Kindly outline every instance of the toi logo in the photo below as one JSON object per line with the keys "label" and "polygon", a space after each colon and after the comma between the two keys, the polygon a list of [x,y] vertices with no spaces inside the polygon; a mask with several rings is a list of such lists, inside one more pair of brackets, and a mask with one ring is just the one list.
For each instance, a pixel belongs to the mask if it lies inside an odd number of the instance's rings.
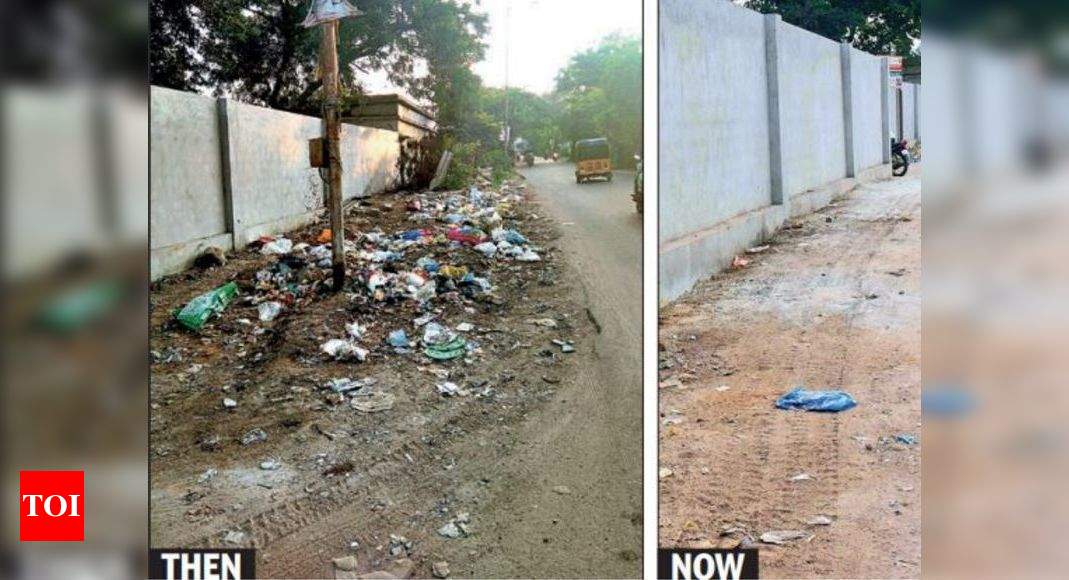
{"label": "toi logo", "polygon": [[20,471],[20,541],[84,541],[84,471]]}

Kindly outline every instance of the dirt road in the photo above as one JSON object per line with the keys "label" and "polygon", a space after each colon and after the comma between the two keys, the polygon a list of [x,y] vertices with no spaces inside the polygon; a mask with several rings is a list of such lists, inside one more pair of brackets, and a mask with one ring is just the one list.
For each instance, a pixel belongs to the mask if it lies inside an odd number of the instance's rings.
{"label": "dirt road", "polygon": [[[559,402],[524,424],[517,436],[523,446],[502,465],[515,485],[488,507],[497,525],[493,535],[502,543],[494,554],[479,560],[473,570],[474,576],[629,577],[641,576],[642,539],[641,222],[630,198],[632,173],[618,172],[612,183],[575,184],[572,164],[540,164],[523,172],[537,201],[561,224],[561,248],[574,268],[585,295],[584,302],[600,331],[592,337],[593,356],[581,365],[573,387],[561,391]],[[570,494],[554,493],[554,486],[568,486]]]}
{"label": "dirt road", "polygon": [[[754,542],[761,551],[761,574],[766,577],[918,577],[920,572],[920,446],[895,441],[896,435],[920,436],[921,214],[919,174],[862,187],[834,206],[791,223],[747,267],[710,279],[661,312],[660,462],[661,472],[659,537],[661,546],[730,546]],[[779,411],[773,405],[779,396],[800,384],[813,389],[845,389],[858,400],[857,408],[837,414]],[[799,529],[813,536],[779,546],[758,543],[762,532]],[[831,519],[830,526],[807,523],[820,515]]]}

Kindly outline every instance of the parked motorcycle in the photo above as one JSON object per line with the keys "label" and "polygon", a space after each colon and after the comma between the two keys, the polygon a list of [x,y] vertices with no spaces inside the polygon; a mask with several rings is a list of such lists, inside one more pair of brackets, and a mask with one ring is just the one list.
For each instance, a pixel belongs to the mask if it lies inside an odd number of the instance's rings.
{"label": "parked motorcycle", "polygon": [[892,137],[891,144],[892,170],[892,175],[896,177],[904,176],[908,171],[910,162],[909,147],[909,142],[904,139],[896,142]]}

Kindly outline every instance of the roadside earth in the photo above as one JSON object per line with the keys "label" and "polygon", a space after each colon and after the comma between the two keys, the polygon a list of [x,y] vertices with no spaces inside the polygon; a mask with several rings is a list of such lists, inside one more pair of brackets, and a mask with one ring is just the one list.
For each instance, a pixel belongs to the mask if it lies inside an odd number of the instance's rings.
{"label": "roadside earth", "polygon": [[[921,551],[920,410],[921,247],[920,168],[905,178],[864,185],[830,207],[787,224],[761,251],[743,256],[751,263],[704,281],[678,301],[662,309],[659,336],[660,547],[757,547],[762,577],[890,578],[919,576]],[[777,398],[797,386],[848,391],[859,405],[842,413],[785,412],[774,407]],[[802,531],[801,537],[778,546],[760,540],[762,534],[775,531]]]}
{"label": "roadside earth", "polygon": [[[350,261],[350,287],[339,293],[315,290],[271,321],[261,322],[254,303],[257,272],[277,267],[278,258],[251,249],[235,253],[224,266],[174,275],[153,285],[151,299],[152,366],[150,456],[152,546],[248,546],[258,548],[258,574],[265,577],[334,577],[332,559],[355,555],[358,574],[387,570],[399,575],[432,576],[435,563],[446,562],[453,576],[470,575],[477,563],[510,546],[510,540],[493,532],[516,522],[500,522],[488,505],[511,496],[518,487],[535,485],[552,495],[559,484],[549,457],[540,479],[519,482],[509,462],[532,429],[551,430],[562,409],[570,409],[587,385],[579,381],[583,368],[596,364],[595,326],[588,314],[576,272],[561,249],[556,221],[536,214],[520,183],[504,187],[526,199],[510,207],[504,223],[522,233],[542,258],[537,263],[485,257],[472,247],[449,248],[438,238],[426,247],[407,249],[398,271],[428,253],[443,265],[463,266],[491,281],[492,293],[439,292],[428,311],[407,297],[371,298],[354,279],[368,264]],[[442,223],[413,223],[409,204],[420,198],[424,208],[465,193],[383,195],[362,202],[348,212],[346,239],[360,242],[360,235],[379,228],[388,235],[418,227],[442,231]],[[176,326],[172,312],[196,296],[232,280],[242,288],[238,299],[197,333]],[[423,354],[418,319],[429,314],[476,347],[460,359],[437,363]],[[335,378],[376,379],[372,389],[393,395],[391,409],[363,414],[325,385]],[[335,361],[319,349],[326,340],[346,336],[346,325],[354,321],[367,328],[358,343],[369,352],[366,362]],[[386,341],[389,332],[404,329],[417,346],[400,355]],[[326,222],[322,221],[287,236],[293,241],[314,244]],[[597,502],[597,491],[575,488],[572,502]],[[465,393],[456,397],[440,394],[438,384],[450,381]],[[330,268],[304,274],[323,287]],[[267,438],[244,445],[241,440],[259,428]],[[530,517],[541,517],[539,505],[523,506]]]}

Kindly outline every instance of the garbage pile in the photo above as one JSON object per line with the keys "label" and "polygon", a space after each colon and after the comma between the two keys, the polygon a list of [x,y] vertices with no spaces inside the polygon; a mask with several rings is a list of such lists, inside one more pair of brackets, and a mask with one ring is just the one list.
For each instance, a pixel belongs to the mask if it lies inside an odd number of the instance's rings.
{"label": "garbage pile", "polygon": [[[344,291],[351,304],[381,308],[403,305],[419,314],[411,319],[417,335],[411,339],[404,328],[391,328],[384,342],[394,354],[405,354],[416,350],[435,362],[455,360],[477,350],[479,346],[437,319],[443,304],[494,300],[495,287],[489,273],[494,263],[509,262],[520,264],[542,261],[540,250],[517,228],[514,210],[523,200],[523,187],[508,182],[498,191],[472,186],[467,191],[429,192],[409,197],[404,207],[406,228],[384,231],[381,220],[370,220],[369,231],[355,232],[349,227],[344,244],[348,269]],[[254,251],[275,258],[254,273],[249,294],[235,298],[239,287],[231,282],[194,299],[176,316],[188,328],[198,332],[211,317],[220,314],[234,299],[256,308],[260,323],[270,323],[298,305],[308,303],[331,289],[332,233],[328,228],[300,243],[282,236],[262,238],[252,245]],[[366,328],[355,322],[320,344],[320,354],[337,361],[365,362],[372,347],[364,343]],[[472,329],[472,324],[462,323],[457,327],[461,333]]]}

